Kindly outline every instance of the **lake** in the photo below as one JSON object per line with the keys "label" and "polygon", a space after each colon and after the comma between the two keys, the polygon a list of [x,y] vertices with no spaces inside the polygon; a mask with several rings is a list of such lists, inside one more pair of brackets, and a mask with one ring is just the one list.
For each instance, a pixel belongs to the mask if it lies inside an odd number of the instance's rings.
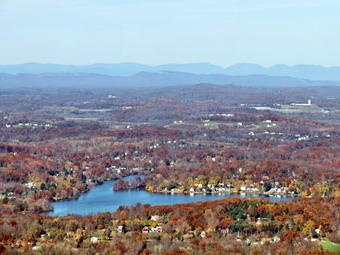
{"label": "lake", "polygon": [[[77,214],[81,215],[94,214],[109,211],[111,212],[116,211],[120,205],[127,206],[135,204],[139,202],[143,204],[160,205],[168,205],[184,203],[190,203],[204,201],[217,200],[227,198],[266,198],[277,201],[284,200],[289,200],[293,198],[289,197],[269,197],[250,194],[245,195],[224,193],[206,194],[196,194],[192,196],[188,194],[174,194],[152,193],[140,190],[120,191],[113,191],[113,184],[117,181],[107,181],[102,184],[91,188],[90,192],[83,193],[78,199],[58,201],[53,203],[54,210],[46,214],[53,216],[63,216],[69,214]],[[137,176],[130,176],[123,178],[127,180],[131,179]],[[139,176],[143,178],[145,176]]]}

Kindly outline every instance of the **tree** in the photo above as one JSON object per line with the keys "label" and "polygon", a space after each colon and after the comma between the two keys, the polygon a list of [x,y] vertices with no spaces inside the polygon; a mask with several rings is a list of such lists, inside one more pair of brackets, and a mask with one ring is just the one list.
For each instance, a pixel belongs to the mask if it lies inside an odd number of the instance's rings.
{"label": "tree", "polygon": [[264,185],[264,191],[267,192],[272,189],[272,183],[270,182],[265,182]]}

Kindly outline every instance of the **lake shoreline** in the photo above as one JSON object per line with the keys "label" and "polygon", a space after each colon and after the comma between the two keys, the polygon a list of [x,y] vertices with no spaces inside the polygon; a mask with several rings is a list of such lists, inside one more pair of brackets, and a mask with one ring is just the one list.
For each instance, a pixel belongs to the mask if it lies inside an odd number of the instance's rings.
{"label": "lake shoreline", "polygon": [[189,191],[149,191],[145,190],[146,192],[164,194],[174,194],[193,195],[200,195],[205,194],[210,195],[221,194],[225,195],[225,194],[245,196],[253,195],[258,196],[273,197],[277,197],[286,198],[284,197],[291,198],[297,198],[301,197],[297,195],[287,194],[281,195],[283,194],[275,193],[270,194],[264,193],[244,192],[232,192],[228,191],[210,192],[205,192],[197,191],[193,192]]}
{"label": "lake shoreline", "polygon": [[[295,197],[271,197],[267,195],[263,195],[251,193],[247,194],[246,193],[242,194],[227,192],[197,192],[193,194],[189,192],[156,192],[146,191],[145,189],[135,190],[114,191],[112,187],[117,180],[122,178],[117,178],[115,180],[105,181],[102,184],[93,186],[89,191],[80,194],[79,198],[73,199],[64,199],[52,203],[53,210],[44,213],[45,215],[56,216],[64,216],[70,214],[84,215],[95,214],[105,212],[114,212],[121,206],[130,206],[138,203],[154,205],[169,205],[191,203],[206,201],[218,200],[232,198],[238,198],[245,199],[249,198],[260,199],[268,199],[274,201],[285,201],[293,199]],[[137,176],[143,177],[146,175],[130,175],[123,178],[124,179],[131,179]]]}

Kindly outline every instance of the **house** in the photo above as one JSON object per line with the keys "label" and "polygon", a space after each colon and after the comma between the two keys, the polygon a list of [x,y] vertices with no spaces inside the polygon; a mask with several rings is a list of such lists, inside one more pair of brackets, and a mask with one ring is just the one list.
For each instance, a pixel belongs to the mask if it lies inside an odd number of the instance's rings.
{"label": "house", "polygon": [[162,227],[158,226],[154,228],[153,229],[152,227],[150,232],[156,233],[160,233],[163,232]]}
{"label": "house", "polygon": [[121,225],[117,227],[117,231],[118,233],[122,233],[123,231],[123,226]]}
{"label": "house", "polygon": [[280,240],[281,239],[277,236],[274,236],[272,240],[274,242],[279,242]]}
{"label": "house", "polygon": [[190,192],[194,192],[195,191],[194,188],[190,188]]}
{"label": "house", "polygon": [[149,232],[149,228],[148,227],[144,227],[142,231],[144,233],[148,233]]}
{"label": "house", "polygon": [[98,243],[98,237],[91,237],[90,242],[93,243]]}
{"label": "house", "polygon": [[11,247],[15,247],[18,248],[22,247],[22,244],[20,240],[17,241],[11,245]]}
{"label": "house", "polygon": [[161,217],[157,215],[153,215],[152,217],[151,215],[151,221],[159,221]]}
{"label": "house", "polygon": [[34,182],[29,182],[25,184],[24,185],[28,188],[34,188],[35,186]]}
{"label": "house", "polygon": [[202,238],[205,238],[206,236],[206,234],[203,230],[200,234],[201,239]]}
{"label": "house", "polygon": [[261,225],[262,223],[260,218],[258,218],[256,222],[256,225]]}

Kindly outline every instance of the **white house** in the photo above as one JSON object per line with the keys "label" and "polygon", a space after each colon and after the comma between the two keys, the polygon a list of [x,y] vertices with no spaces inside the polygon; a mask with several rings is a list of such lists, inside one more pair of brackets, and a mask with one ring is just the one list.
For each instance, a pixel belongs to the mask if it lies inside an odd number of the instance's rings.
{"label": "white house", "polygon": [[93,243],[98,243],[98,237],[91,237],[90,242]]}
{"label": "white house", "polygon": [[279,242],[280,240],[281,239],[277,236],[274,236],[272,240],[274,242]]}
{"label": "white house", "polygon": [[161,217],[157,215],[153,215],[152,217],[151,215],[151,219],[152,221],[156,221],[160,220]]}

